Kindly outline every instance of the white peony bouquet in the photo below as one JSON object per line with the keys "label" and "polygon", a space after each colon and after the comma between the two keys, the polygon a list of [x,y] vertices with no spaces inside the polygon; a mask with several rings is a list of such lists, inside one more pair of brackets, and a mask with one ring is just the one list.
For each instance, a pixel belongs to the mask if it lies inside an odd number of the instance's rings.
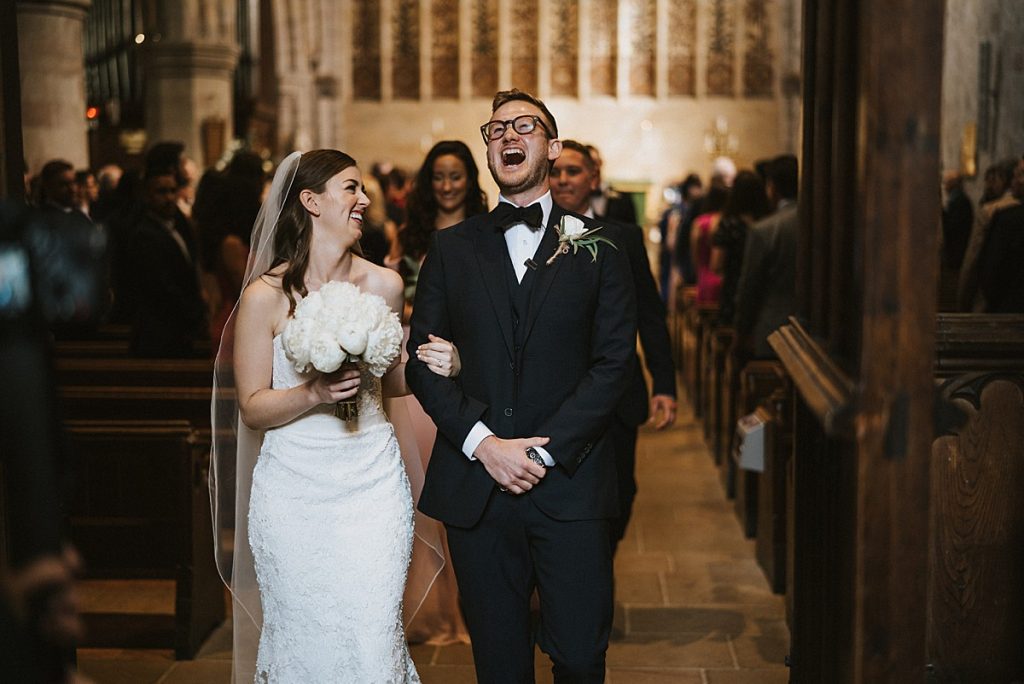
{"label": "white peony bouquet", "polygon": [[[282,338],[283,347],[287,357],[298,372],[308,372],[311,367],[324,373],[335,372],[344,362],[358,362],[377,378],[382,377],[399,354],[403,333],[399,317],[380,296],[360,291],[358,287],[348,282],[329,281],[316,292],[310,293],[296,304],[294,315],[285,328]],[[347,421],[358,416],[355,399],[339,402],[337,415]]]}

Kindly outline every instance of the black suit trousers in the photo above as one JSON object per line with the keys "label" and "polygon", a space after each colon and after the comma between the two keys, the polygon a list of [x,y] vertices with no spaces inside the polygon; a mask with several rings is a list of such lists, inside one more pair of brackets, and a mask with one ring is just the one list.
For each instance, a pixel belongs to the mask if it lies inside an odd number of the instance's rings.
{"label": "black suit trousers", "polygon": [[[529,684],[534,682],[534,643],[552,659],[554,681],[559,684],[587,684],[604,682],[606,652],[612,623],[612,559],[609,541],[609,521],[602,519],[570,521],[557,521],[538,509],[529,496],[494,492],[480,521],[471,529],[447,526],[448,540],[472,644],[476,671],[479,684]],[[530,616],[530,600],[535,588],[540,600],[540,622],[535,635]]]}

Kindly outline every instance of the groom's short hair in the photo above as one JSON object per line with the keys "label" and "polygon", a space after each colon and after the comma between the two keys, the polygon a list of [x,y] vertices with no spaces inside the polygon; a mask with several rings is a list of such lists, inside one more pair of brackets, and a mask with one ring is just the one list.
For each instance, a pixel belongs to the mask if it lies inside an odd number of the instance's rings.
{"label": "groom's short hair", "polygon": [[510,90],[500,91],[496,93],[492,102],[492,113],[505,104],[512,101],[525,101],[537,107],[541,112],[550,128],[553,138],[558,138],[558,133],[557,124],[554,117],[544,103],[537,97],[529,93],[514,88]]}

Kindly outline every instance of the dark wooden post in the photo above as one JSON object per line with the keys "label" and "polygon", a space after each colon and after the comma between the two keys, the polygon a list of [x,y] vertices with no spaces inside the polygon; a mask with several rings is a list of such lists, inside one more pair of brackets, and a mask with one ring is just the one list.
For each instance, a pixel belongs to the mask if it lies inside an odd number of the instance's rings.
{"label": "dark wooden post", "polygon": [[934,401],[933,371],[938,250],[938,150],[943,14],[928,0],[805,0],[805,106],[799,278],[801,324],[796,322],[773,335],[772,343],[792,379],[798,396],[794,419],[794,536],[792,664],[794,682],[920,682],[925,680],[929,511],[929,469]]}

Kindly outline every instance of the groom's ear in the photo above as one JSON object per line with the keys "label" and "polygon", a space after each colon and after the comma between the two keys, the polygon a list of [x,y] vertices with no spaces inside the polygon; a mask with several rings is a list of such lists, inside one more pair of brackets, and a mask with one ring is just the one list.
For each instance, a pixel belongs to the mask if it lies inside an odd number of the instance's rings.
{"label": "groom's ear", "polygon": [[553,162],[560,156],[562,149],[562,140],[555,138],[550,140],[549,139],[547,158]]}
{"label": "groom's ear", "polygon": [[299,199],[300,202],[307,212],[314,216],[320,217],[320,212],[317,195],[312,190],[306,189],[300,190]]}

